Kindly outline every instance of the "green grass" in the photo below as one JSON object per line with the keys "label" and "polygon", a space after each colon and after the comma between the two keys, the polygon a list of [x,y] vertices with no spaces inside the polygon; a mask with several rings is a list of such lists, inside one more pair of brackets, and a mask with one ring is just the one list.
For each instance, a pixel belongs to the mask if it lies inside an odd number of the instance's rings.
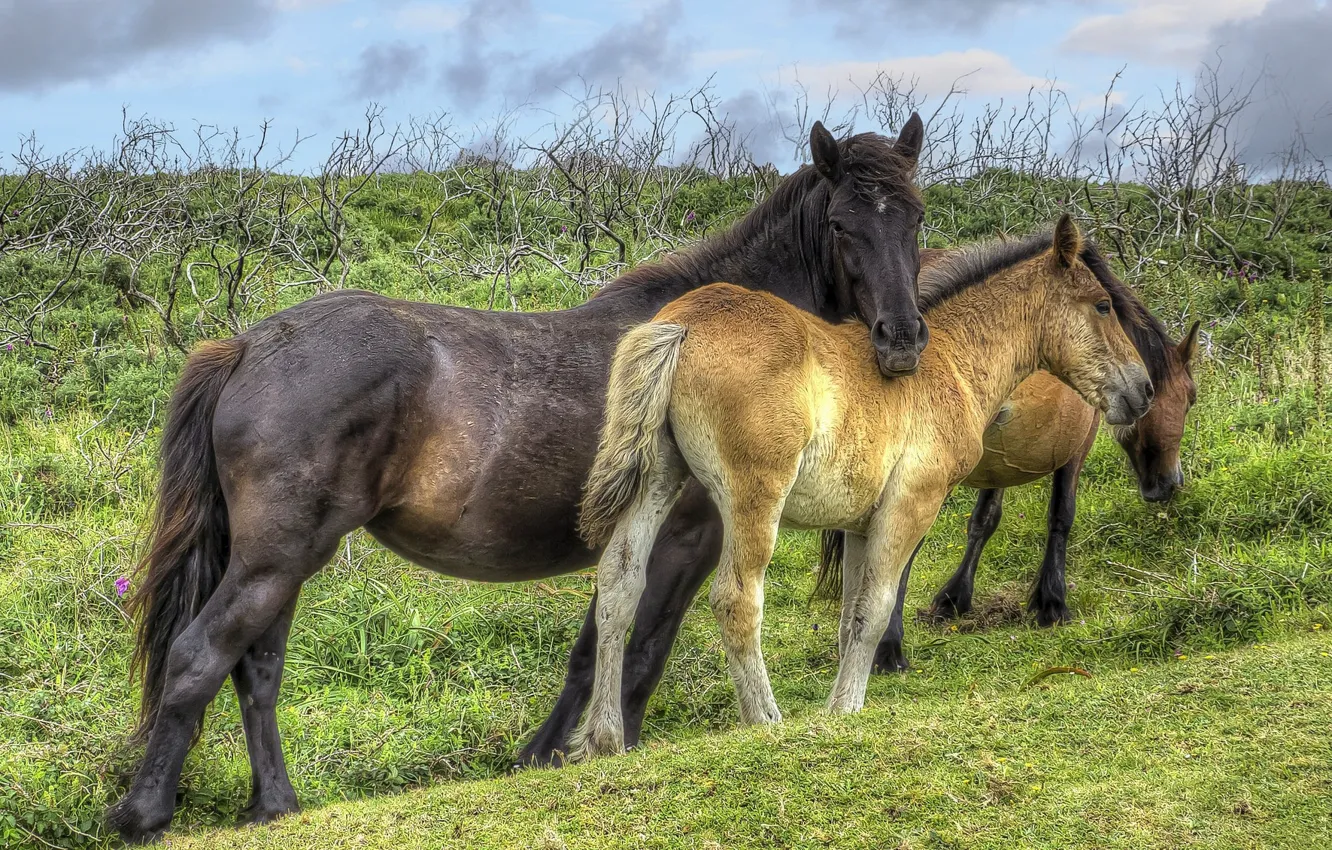
{"label": "green grass", "polygon": [[943,687],[932,671],[876,682],[873,705],[854,718],[832,718],[813,711],[783,726],[649,745],[643,751],[555,771],[526,772],[510,778],[437,785],[424,791],[333,806],[262,827],[170,839],[168,846],[186,848],[645,847],[849,847],[956,848],[1065,847],[1316,847],[1332,841],[1332,740],[1326,728],[1332,713],[1332,661],[1326,636],[1313,634],[1239,652],[1184,659],[1147,669],[1098,669],[1092,679],[1053,676],[1027,688],[1020,664]]}

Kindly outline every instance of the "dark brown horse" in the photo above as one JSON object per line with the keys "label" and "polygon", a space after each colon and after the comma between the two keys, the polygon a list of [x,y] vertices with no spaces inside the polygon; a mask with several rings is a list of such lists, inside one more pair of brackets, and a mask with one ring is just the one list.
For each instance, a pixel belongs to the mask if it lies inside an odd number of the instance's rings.
{"label": "dark brown horse", "polygon": [[[1146,365],[1158,392],[1150,411],[1132,427],[1115,432],[1138,474],[1144,497],[1150,498],[1179,483],[1178,456],[1185,415],[1193,400],[1194,389],[1188,367],[1196,336],[1196,325],[1185,342],[1175,346],[1161,324],[1126,285],[1115,276],[1095,246],[1088,242],[1081,257],[1110,295],[1116,314]],[[649,564],[646,590],[636,612],[634,628],[627,647],[623,680],[623,705],[626,743],[631,746],[637,741],[648,700],[660,678],[676,634],[693,599],[716,562],[699,562],[696,572],[667,568],[655,561]],[[566,684],[550,716],[518,758],[520,765],[560,764],[568,750],[568,739],[590,697],[596,644],[595,598],[572,651]],[[1038,587],[1058,588],[1060,605],[1063,599],[1063,548],[1072,519],[1072,492],[1077,477],[1068,475],[1071,465],[1056,474],[1056,493],[1052,500],[1052,537]],[[898,599],[890,625],[876,653],[876,670],[905,669],[906,663],[901,651],[903,590]],[[837,531],[825,535],[825,559],[839,554],[841,538]],[[922,264],[942,259],[948,252],[922,250]],[[1079,449],[1085,441],[1085,431],[1075,436]],[[981,466],[993,460],[988,453]],[[1076,404],[1087,406],[1073,394]],[[900,587],[906,588],[905,574]]]}
{"label": "dark brown horse", "polygon": [[[238,695],[252,769],[251,820],[264,821],[298,808],[283,762],[275,709],[287,637],[301,584],[329,562],[341,537],[361,526],[407,560],[447,574],[475,580],[510,581],[552,576],[595,564],[598,556],[577,535],[577,507],[596,446],[610,363],[619,336],[686,291],[723,279],[769,292],[830,320],[861,316],[872,326],[879,370],[889,376],[913,373],[928,336],[917,305],[918,231],[924,208],[911,180],[923,137],[923,124],[914,115],[895,142],[869,133],[838,142],[818,123],[810,134],[814,165],[800,169],[732,230],[662,262],[636,269],[578,308],[542,314],[497,313],[399,301],[360,291],[321,295],[275,315],[231,340],[199,346],[175,391],[162,446],[162,477],[152,542],[135,605],[138,621],[136,658],[144,680],[139,735],[148,738],[145,756],[130,790],[108,814],[108,822],[130,841],[150,840],[171,822],[180,770],[206,709],[230,673]],[[669,569],[710,572],[716,562],[719,519],[696,485],[663,529],[656,560]]]}

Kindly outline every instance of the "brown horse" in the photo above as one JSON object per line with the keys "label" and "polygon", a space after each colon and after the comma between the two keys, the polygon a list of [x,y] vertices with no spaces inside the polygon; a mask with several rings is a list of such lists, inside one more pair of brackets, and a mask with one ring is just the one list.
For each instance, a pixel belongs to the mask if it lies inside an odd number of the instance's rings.
{"label": "brown horse", "polygon": [[[971,478],[1005,464],[997,453],[1003,452],[1026,470],[1055,469],[1055,491],[1051,501],[1050,541],[1033,598],[1039,621],[1042,611],[1056,612],[1064,607],[1064,546],[1073,516],[1073,486],[1082,463],[1072,461],[1087,442],[1095,412],[1062,383],[1043,373],[1035,374],[1020,386],[998,415],[1034,437],[1021,440],[1023,458],[1017,458],[1013,439],[995,440],[995,424],[986,430],[984,456]],[[1178,456],[1184,421],[1195,392],[1189,366],[1196,341],[1196,324],[1183,344],[1176,345],[1131,289],[1116,276],[1095,246],[1087,241],[1080,257],[1108,292],[1121,325],[1143,359],[1158,392],[1148,413],[1132,426],[1114,431],[1137,473],[1145,498],[1170,492],[1179,478]],[[655,560],[648,569],[648,585],[636,614],[626,657],[623,696],[627,743],[636,743],[649,698],[662,674],[673,640],[711,566],[699,560],[696,570],[662,569]],[[566,683],[552,712],[520,756],[520,764],[559,764],[568,748],[568,740],[591,695],[596,637],[595,600],[571,653]],[[902,651],[902,599],[901,595],[876,656],[876,671],[905,670],[907,663]],[[966,248],[921,250],[922,269],[954,255],[971,252],[974,257],[1002,258],[1002,252],[975,253]],[[953,597],[970,602],[971,576],[978,550],[973,539],[956,587],[966,589]],[[841,532],[825,532],[824,560],[837,556],[842,542]],[[976,535],[985,516],[997,523],[997,515],[985,512],[985,492],[971,522]],[[948,278],[923,273],[920,283],[925,290]],[[1052,392],[1060,402],[1052,408],[1032,397],[1049,400]],[[1043,247],[1029,238],[1024,243],[1029,251]],[[1029,395],[1027,387],[1045,388]],[[1059,461],[1067,453],[1070,462]]]}
{"label": "brown horse", "polygon": [[[935,596],[930,610],[936,618],[954,618],[971,611],[975,573],[985,546],[1000,523],[1004,490],[1053,475],[1048,521],[1047,541],[1038,576],[1031,590],[1028,609],[1041,627],[1069,620],[1065,571],[1067,542],[1076,513],[1076,490],[1080,473],[1097,435],[1099,414],[1052,375],[1040,371],[1024,381],[1002,407],[984,434],[985,456],[963,483],[980,491],[969,520],[967,546],[959,567]],[[1200,324],[1196,320],[1180,343],[1173,342],[1163,325],[1113,272],[1100,254],[1089,243],[1082,257],[1111,295],[1118,318],[1146,364],[1156,390],[1150,411],[1130,426],[1114,428],[1112,432],[1136,474],[1142,498],[1150,502],[1168,501],[1184,480],[1179,456],[1186,422],[1197,392],[1191,369]],[[902,648],[904,597],[896,604],[893,618],[876,651],[875,672],[902,671],[909,666]],[[838,557],[841,543],[839,532],[825,532],[821,560]],[[926,249],[921,252],[922,268],[948,256],[952,251]]]}
{"label": "brown horse", "polygon": [[596,675],[587,717],[572,741],[575,758],[624,750],[621,683],[626,634],[646,582],[647,562],[660,527],[691,476],[703,484],[724,518],[724,547],[710,596],[746,724],[780,721],[760,647],[764,575],[780,526],[848,529],[838,671],[828,705],[834,713],[860,710],[877,642],[887,625],[901,573],[950,491],[981,460],[984,428],[1022,380],[1042,367],[1066,381],[1116,425],[1129,425],[1148,409],[1153,386],[1138,354],[1115,318],[1110,296],[1080,258],[1083,241],[1067,215],[1056,226],[1050,249],[1035,251],[1026,243],[983,246],[943,264],[925,306],[934,338],[914,376],[885,383],[875,366],[863,324],[830,325],[772,297],[726,284],[705,287],[676,300],[620,341],[612,366],[602,435],[582,506],[581,529],[589,544],[606,546],[598,570]]}
{"label": "brown horse", "polygon": [[[342,536],[361,526],[407,560],[450,575],[493,582],[540,578],[584,568],[597,558],[577,533],[577,505],[594,453],[610,362],[620,335],[681,294],[725,277],[832,320],[857,315],[872,324],[876,370],[887,377],[914,372],[928,335],[916,303],[917,233],[924,207],[911,181],[923,138],[923,123],[914,115],[896,141],[865,133],[838,142],[818,123],[810,134],[813,165],[800,169],[732,230],[662,262],[638,268],[577,309],[540,314],[497,313],[399,301],[364,292],[328,293],[276,314],[231,340],[199,346],[175,391],[162,445],[162,475],[152,541],[134,604],[138,620],[136,661],[143,678],[140,732],[148,747],[130,790],[108,814],[108,822],[130,841],[150,840],[171,823],[181,767],[207,707],[230,674],[238,695],[253,775],[248,820],[264,821],[298,808],[282,755],[275,709],[287,637],[301,585],[330,561]],[[701,491],[683,501],[661,535],[661,567],[691,570],[717,556],[717,517]]]}

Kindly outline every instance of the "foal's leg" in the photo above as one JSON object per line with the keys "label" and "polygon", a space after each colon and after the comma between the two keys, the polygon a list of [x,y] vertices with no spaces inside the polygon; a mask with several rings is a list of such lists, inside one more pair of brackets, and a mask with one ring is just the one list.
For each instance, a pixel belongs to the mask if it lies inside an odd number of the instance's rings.
{"label": "foal's leg", "polygon": [[243,654],[232,673],[232,679],[238,698],[252,772],[252,788],[250,800],[242,812],[241,821],[251,823],[264,823],[300,808],[285,767],[276,715],[276,703],[282,676],[287,641],[296,603],[294,596],[265,633]]}
{"label": "foal's leg", "polygon": [[1069,621],[1071,615],[1066,603],[1066,579],[1065,575],[1067,540],[1076,514],[1076,491],[1080,473],[1087,456],[1085,452],[1054,472],[1050,504],[1047,542],[1041,568],[1031,594],[1028,609],[1035,613],[1038,625],[1044,627]]}
{"label": "foal's leg", "polygon": [[865,692],[879,638],[887,627],[907,562],[921,541],[942,504],[947,491],[943,487],[936,493],[921,487],[907,487],[895,482],[877,510],[867,542],[863,571],[855,589],[845,589],[841,619],[840,644],[843,650],[828,706],[834,713],[851,713],[863,707]]}
{"label": "foal's leg", "polygon": [[[315,530],[300,539],[272,542],[239,533],[233,517],[233,537],[230,561],[220,584],[193,622],[175,639],[170,650],[162,699],[142,762],[130,791],[108,814],[108,822],[129,842],[153,839],[170,825],[182,765],[202,715],[246,650],[259,641],[293,602],[301,584],[331,559],[342,531]],[[289,527],[277,521],[273,527]]]}
{"label": "foal's leg", "polygon": [[720,563],[710,594],[711,607],[720,627],[729,669],[736,688],[742,724],[763,724],[781,722],[781,716],[772,691],[761,649],[761,629],[764,597],[763,578],[775,546],[784,497],[755,498],[745,493],[743,508],[724,507],[722,513],[725,525]]}
{"label": "foal's leg", "polygon": [[[659,534],[648,563],[646,588],[638,606],[626,653],[622,693],[626,745],[632,747],[638,742],[647,702],[660,679],[679,628],[697,592],[718,563],[722,534],[721,518],[703,487],[692,478]],[[596,600],[595,595],[571,653],[565,686],[550,716],[519,755],[518,766],[561,765],[568,750],[568,739],[588,703],[593,685],[597,638],[596,623]]]}
{"label": "foal's leg", "polygon": [[626,635],[632,623],[632,616],[646,585],[646,566],[659,530],[678,497],[684,481],[680,470],[660,461],[642,492],[618,523],[598,566],[596,620],[597,650],[594,686],[584,725],[574,733],[570,742],[572,759],[623,752],[625,744],[621,691]]}
{"label": "foal's leg", "polygon": [[1004,489],[981,489],[968,524],[968,536],[966,549],[961,563],[955,572],[935,596],[932,605],[933,616],[940,618],[956,618],[969,612],[972,608],[974,579],[984,548],[999,525],[1002,517],[1002,504]]}

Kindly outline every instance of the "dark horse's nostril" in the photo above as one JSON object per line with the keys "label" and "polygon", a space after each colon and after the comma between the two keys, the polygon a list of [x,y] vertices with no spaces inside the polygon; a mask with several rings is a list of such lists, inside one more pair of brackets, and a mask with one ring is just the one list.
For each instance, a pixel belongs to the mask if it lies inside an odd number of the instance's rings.
{"label": "dark horse's nostril", "polygon": [[889,336],[886,323],[881,320],[875,322],[872,329],[871,338],[872,343],[877,347],[883,347],[889,342]]}
{"label": "dark horse's nostril", "polygon": [[916,345],[918,353],[924,350],[928,342],[930,334],[928,326],[923,317],[918,319],[918,328],[916,336]]}

